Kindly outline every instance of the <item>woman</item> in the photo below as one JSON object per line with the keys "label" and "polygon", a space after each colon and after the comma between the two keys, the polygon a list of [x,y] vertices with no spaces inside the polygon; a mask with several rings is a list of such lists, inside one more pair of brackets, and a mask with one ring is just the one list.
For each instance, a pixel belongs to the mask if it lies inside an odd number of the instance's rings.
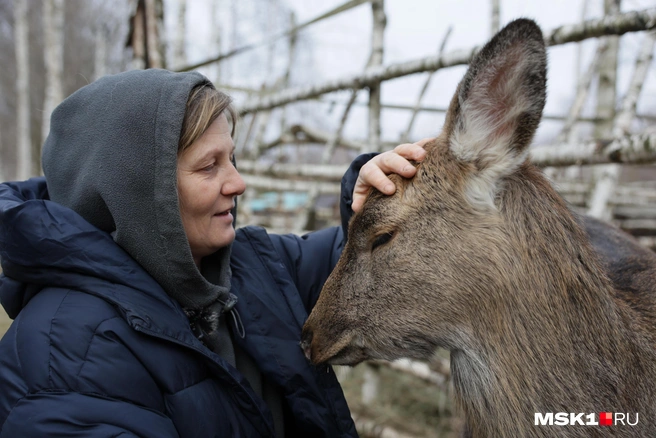
{"label": "woman", "polygon": [[[301,328],[344,244],[343,231],[336,227],[300,237],[271,235],[254,226],[234,231],[235,200],[244,190],[244,183],[233,164],[234,113],[228,97],[216,91],[202,74],[146,70],[105,77],[74,93],[54,111],[42,159],[45,178],[0,185],[0,255],[3,271],[0,287],[0,300],[14,322],[0,343],[0,437],[63,436],[225,437],[230,436],[356,436],[355,430],[339,385],[330,368],[315,368],[306,361],[299,346]],[[423,159],[421,145],[402,145],[392,151],[377,156],[356,172],[367,157],[356,160],[343,182],[342,209],[350,215],[351,193],[356,210],[371,186],[392,194],[395,188],[385,174],[394,172],[410,178],[416,171],[409,161]]]}

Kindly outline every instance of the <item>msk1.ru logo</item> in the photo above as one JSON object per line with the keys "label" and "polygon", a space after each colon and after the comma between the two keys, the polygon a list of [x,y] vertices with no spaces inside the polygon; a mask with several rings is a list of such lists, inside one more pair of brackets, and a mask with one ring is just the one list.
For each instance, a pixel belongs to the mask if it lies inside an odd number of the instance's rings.
{"label": "msk1.ru logo", "polygon": [[535,425],[544,426],[563,426],[572,425],[595,426],[612,426],[625,425],[634,426],[638,424],[639,418],[638,413],[633,414],[629,413],[622,413],[600,412],[597,420],[597,414],[593,413],[588,414],[582,413],[573,413],[559,412],[557,413],[535,413]]}

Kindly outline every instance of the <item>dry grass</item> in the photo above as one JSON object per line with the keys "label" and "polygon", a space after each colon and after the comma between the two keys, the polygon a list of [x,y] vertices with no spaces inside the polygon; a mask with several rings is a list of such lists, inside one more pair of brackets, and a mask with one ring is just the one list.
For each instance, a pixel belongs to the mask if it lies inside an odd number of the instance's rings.
{"label": "dry grass", "polygon": [[2,337],[8,328],[11,323],[11,321],[7,315],[1,305],[0,307],[0,338],[3,338]]}

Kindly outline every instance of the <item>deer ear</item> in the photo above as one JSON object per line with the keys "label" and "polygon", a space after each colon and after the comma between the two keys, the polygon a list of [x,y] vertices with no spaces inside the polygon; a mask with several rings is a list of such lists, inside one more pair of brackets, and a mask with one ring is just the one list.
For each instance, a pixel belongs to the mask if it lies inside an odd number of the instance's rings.
{"label": "deer ear", "polygon": [[535,22],[525,19],[519,19],[510,23],[479,51],[459,85],[448,112],[446,127],[451,151],[459,160],[474,163],[478,176],[493,185],[500,178],[511,173],[524,161],[524,152],[531,141],[539,123],[546,98],[546,52],[541,31]]}

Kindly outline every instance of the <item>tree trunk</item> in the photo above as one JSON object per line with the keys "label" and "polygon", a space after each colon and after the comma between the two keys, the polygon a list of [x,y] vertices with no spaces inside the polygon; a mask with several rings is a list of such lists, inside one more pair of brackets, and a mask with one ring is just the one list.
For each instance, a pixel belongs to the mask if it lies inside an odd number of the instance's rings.
{"label": "tree trunk", "polygon": [[17,121],[17,170],[16,178],[20,180],[26,179],[32,176],[32,157],[30,133],[29,80],[28,25],[28,9],[27,0],[14,0],[14,18],[16,69]]}
{"label": "tree trunk", "polygon": [[[384,0],[374,0],[372,3],[373,21],[372,40],[372,50],[368,67],[375,67],[383,64],[384,44],[384,33],[386,25],[386,17],[384,9]],[[380,126],[381,112],[381,82],[369,84],[369,129],[368,134],[370,150],[376,151],[380,150],[380,140],[381,130]]]}
{"label": "tree trunk", "polygon": [[[595,125],[594,138],[610,138],[612,134],[615,116],[617,69],[617,63],[619,44],[619,36],[609,36],[605,38],[608,48],[601,56],[599,70],[599,86],[597,94],[596,116],[601,120]],[[608,202],[620,176],[621,170],[617,164],[612,164],[595,168],[595,174],[596,184],[589,201],[588,215],[604,220],[610,220],[613,214],[612,209]],[[620,10],[620,0],[604,0],[604,11],[606,16],[619,14]]]}
{"label": "tree trunk", "polygon": [[45,79],[45,95],[43,107],[42,138],[44,142],[49,133],[50,125],[50,116],[55,107],[62,101],[64,96],[62,78],[63,73],[64,19],[64,0],[44,0],[43,20],[44,36],[44,43]]}
{"label": "tree trunk", "polygon": [[[174,47],[173,53],[174,57],[173,64],[176,67],[180,67],[186,64],[186,20],[187,0],[178,0],[177,21],[177,26],[175,34]],[[216,26],[214,22],[216,14],[216,0],[213,0],[211,6],[211,31],[213,35],[216,31],[215,28]],[[214,38],[212,38],[213,43]]]}
{"label": "tree trunk", "polygon": [[164,68],[165,65],[160,35],[162,26],[163,16],[163,9],[162,0],[136,0],[134,11],[130,19],[130,30],[128,46],[133,48],[133,68],[137,69],[146,68]]}

